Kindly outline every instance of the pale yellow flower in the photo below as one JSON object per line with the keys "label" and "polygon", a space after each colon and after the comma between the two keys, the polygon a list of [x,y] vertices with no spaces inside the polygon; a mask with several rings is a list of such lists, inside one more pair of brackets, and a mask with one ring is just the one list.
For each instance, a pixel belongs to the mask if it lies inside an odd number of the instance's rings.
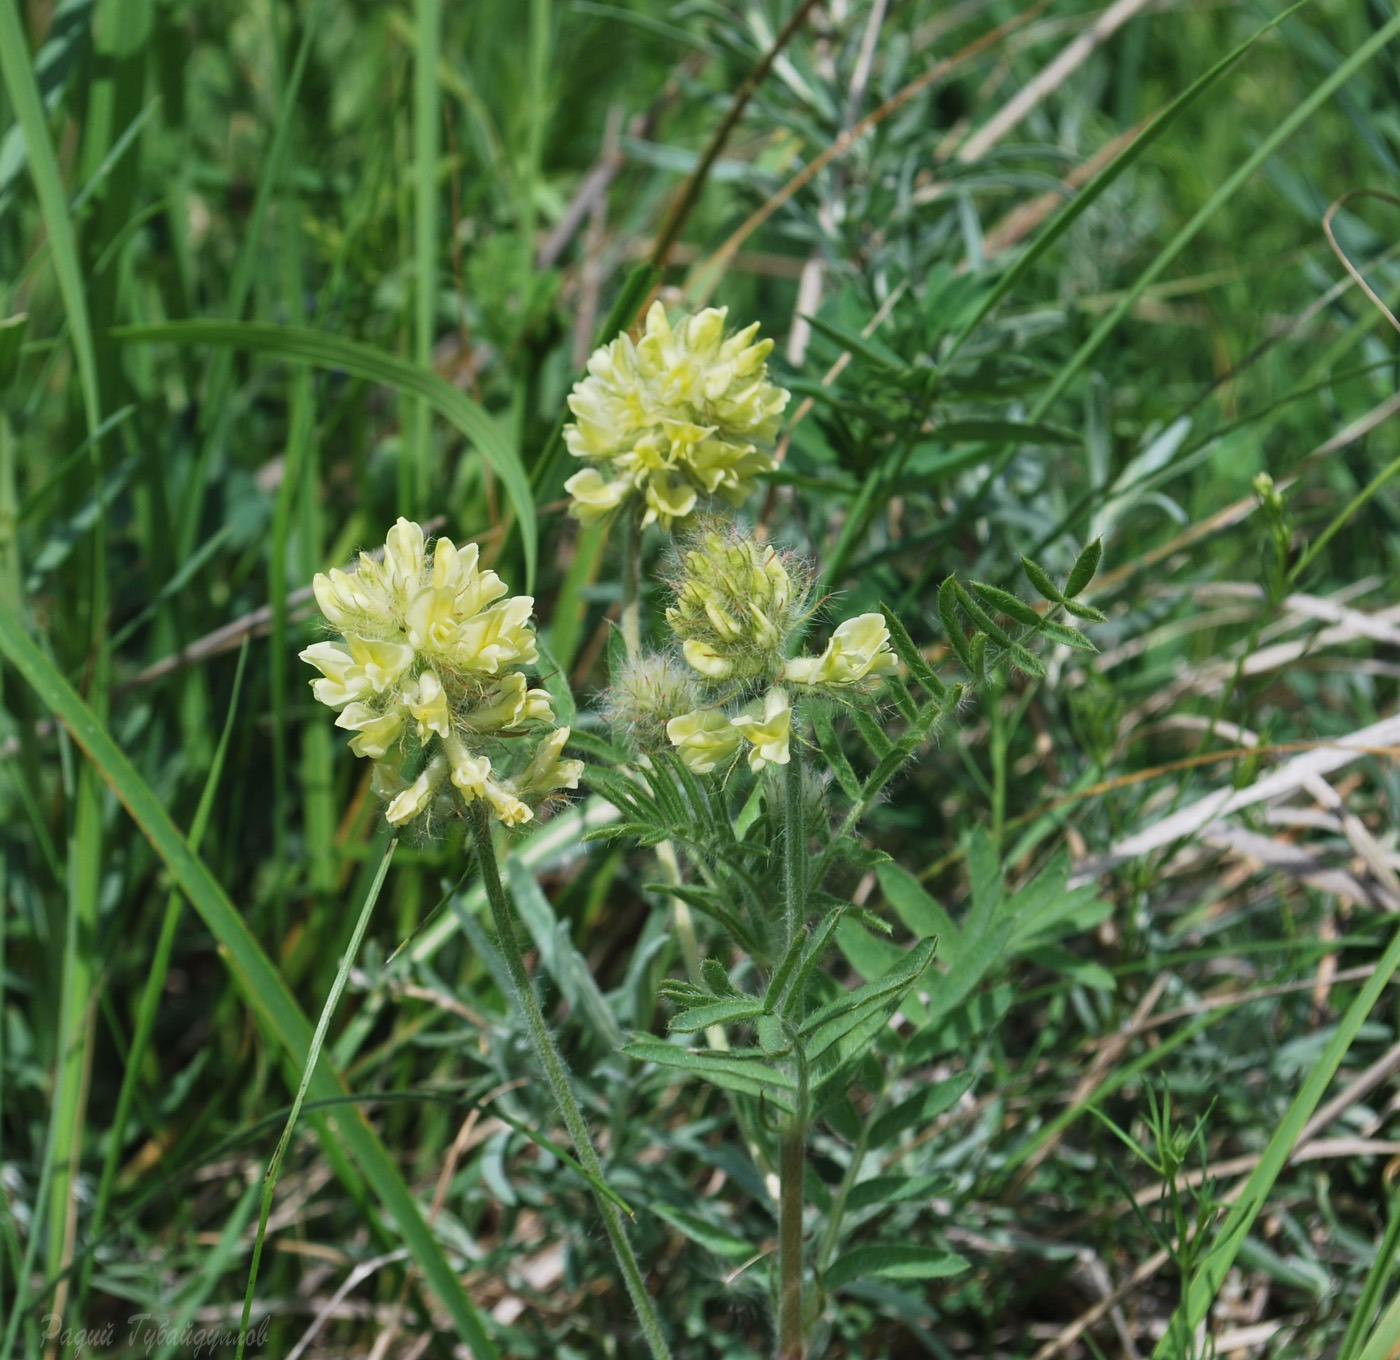
{"label": "pale yellow flower", "polygon": [[699,495],[718,496],[737,506],[752,492],[756,476],[776,466],[770,451],[789,393],[768,381],[766,359],[773,341],[756,341],[757,323],[725,338],[726,309],[707,309],[681,318],[673,328],[659,302],[648,311],[643,337],[635,343],[625,334],[593,353],[588,363],[588,376],[576,385],[568,401],[574,418],[564,431],[569,452],[590,465],[565,483],[574,499],[574,513],[584,522],[602,516],[633,495],[641,497],[644,523],[658,521],[664,529],[693,512]]}
{"label": "pale yellow flower", "polygon": [[577,789],[579,780],[584,772],[584,762],[574,759],[560,759],[562,752],[571,732],[570,727],[561,727],[548,734],[538,745],[530,763],[513,784],[527,797],[539,798],[560,789]]}
{"label": "pale yellow flower", "polygon": [[520,825],[531,820],[533,814],[526,804],[494,777],[490,760],[483,756],[473,756],[458,739],[450,738],[443,746],[451,766],[451,781],[467,803],[483,798],[498,818],[507,825]]}
{"label": "pale yellow flower", "polygon": [[447,762],[439,753],[431,759],[413,782],[402,789],[389,804],[385,814],[388,821],[396,827],[409,823],[425,811],[443,784],[448,772]]}
{"label": "pale yellow flower", "polygon": [[847,689],[869,682],[878,683],[882,678],[896,674],[898,663],[889,645],[889,633],[883,616],[878,613],[868,613],[845,621],[838,626],[820,657],[802,657],[789,660],[784,667],[784,680],[803,687]]}
{"label": "pale yellow flower", "polygon": [[789,744],[792,714],[790,698],[780,687],[769,690],[762,701],[755,701],[733,717],[732,725],[752,748],[748,755],[748,763],[755,773],[760,772],[768,763],[787,765],[790,758]]}
{"label": "pale yellow flower", "polygon": [[301,658],[321,670],[324,678],[312,682],[313,692],[318,701],[334,708],[390,690],[412,665],[413,649],[390,641],[364,638],[350,632],[345,635],[345,644],[317,643],[303,651]]}
{"label": "pale yellow flower", "polygon": [[687,767],[697,774],[710,773],[719,766],[728,764],[741,748],[742,736],[721,710],[700,709],[671,719],[666,726],[667,735]]}
{"label": "pale yellow flower", "polygon": [[586,524],[610,514],[622,501],[631,489],[631,483],[625,479],[605,480],[596,468],[589,467],[573,475],[565,483],[565,489],[573,499],[572,511],[576,518]]}
{"label": "pale yellow flower", "polygon": [[418,724],[419,741],[426,741],[430,733],[445,737],[451,733],[451,717],[446,691],[439,677],[430,669],[419,675],[415,689],[405,688],[404,698],[409,711]]}
{"label": "pale yellow flower", "polygon": [[366,703],[356,702],[348,705],[342,710],[336,721],[337,726],[356,733],[349,744],[352,752],[358,756],[377,760],[383,758],[399,740],[404,726],[403,713],[395,707],[379,713]]}
{"label": "pale yellow flower", "polygon": [[[534,815],[507,775],[523,763],[525,797],[537,797],[555,788],[576,787],[582,763],[558,759],[568,729],[541,738],[540,727],[554,721],[548,693],[530,687],[521,668],[538,662],[530,597],[512,597],[496,572],[480,568],[478,547],[439,539],[429,550],[421,526],[400,518],[386,539],[382,562],[362,553],[355,572],[334,571],[315,577],[314,590],[323,612],[344,640],[312,644],[300,656],[322,673],[312,684],[315,698],[340,712],[336,724],[352,733],[351,751],[376,762],[371,786],[387,803],[386,817],[399,827],[427,814],[450,813],[454,802],[484,800],[498,820],[517,826]],[[410,780],[399,767],[419,772]]]}
{"label": "pale yellow flower", "polygon": [[474,731],[483,732],[519,726],[532,721],[552,722],[554,716],[549,695],[545,690],[528,688],[525,676],[519,670],[504,675],[500,681],[484,694],[481,703],[469,714],[469,725]]}

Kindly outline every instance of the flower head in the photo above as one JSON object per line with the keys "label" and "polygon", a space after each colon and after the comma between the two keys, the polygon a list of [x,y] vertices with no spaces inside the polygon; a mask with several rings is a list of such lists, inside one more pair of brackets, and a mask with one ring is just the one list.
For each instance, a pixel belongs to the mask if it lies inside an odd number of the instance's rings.
{"label": "flower head", "polygon": [[808,574],[797,562],[746,534],[707,525],[680,549],[681,574],[674,586],[675,602],[666,611],[667,620],[682,645],[684,658],[694,670],[711,681],[762,679],[774,674],[781,663],[785,642],[806,609]]}
{"label": "flower head", "polygon": [[[404,825],[436,809],[446,814],[459,804],[483,798],[501,821],[514,826],[532,818],[530,804],[557,788],[576,787],[581,762],[559,759],[569,729],[548,729],[554,718],[547,692],[530,688],[521,668],[538,661],[530,597],[511,597],[497,573],[480,567],[476,544],[459,549],[443,538],[428,549],[421,526],[401,518],[387,536],[382,561],[362,553],[356,571],[317,574],[312,587],[323,613],[342,640],[313,643],[300,656],[322,673],[312,684],[316,699],[339,711],[337,725],[353,733],[351,751],[376,762],[372,787],[387,803],[386,816],[393,825]],[[517,784],[507,772],[518,765],[523,771]]]}
{"label": "flower head", "polygon": [[693,512],[701,495],[718,496],[737,506],[752,492],[755,476],[775,467],[770,448],[790,393],[768,381],[766,359],[773,341],[756,341],[757,323],[726,337],[724,327],[728,309],[707,309],[682,317],[673,328],[659,302],[649,309],[642,338],[635,343],[625,333],[593,354],[587,364],[588,376],[576,385],[568,401],[575,419],[564,429],[568,451],[588,465],[565,484],[574,499],[573,512],[584,523],[603,516],[631,497],[641,498],[644,524],[657,521],[666,529]]}

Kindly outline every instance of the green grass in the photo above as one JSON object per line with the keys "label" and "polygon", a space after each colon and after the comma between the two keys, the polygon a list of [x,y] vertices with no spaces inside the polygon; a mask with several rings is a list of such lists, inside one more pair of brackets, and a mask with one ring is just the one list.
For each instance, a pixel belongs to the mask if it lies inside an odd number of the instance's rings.
{"label": "green grass", "polygon": [[[1023,552],[1063,579],[1082,543],[1103,535],[1093,656],[1044,648],[1048,677],[1005,676],[880,797],[863,830],[899,868],[838,869],[827,885],[884,920],[843,923],[822,966],[835,987],[870,982],[934,927],[951,982],[907,1002],[905,1028],[876,1036],[854,1100],[830,1109],[808,1153],[809,1240],[833,1271],[813,1354],[1019,1356],[1205,1353],[1187,1334],[1260,1336],[1244,1354],[1380,1357],[1395,1343],[1395,1113],[1388,1083],[1355,1084],[1395,1049],[1396,736],[1305,785],[1121,860],[1110,850],[1166,816],[1396,714],[1400,560],[1395,333],[1334,258],[1320,225],[1329,203],[1356,189],[1393,189],[1400,162],[1399,16],[1391,0],[1155,8],[1128,21],[975,161],[955,153],[1094,20],[1093,5],[820,4],[759,80],[721,146],[714,134],[796,8],[793,3],[186,4],[184,0],[0,3],[0,324],[0,411],[0,883],[0,1357],[42,1353],[48,1315],[117,1337],[87,1353],[123,1353],[131,1315],[236,1330],[256,1240],[263,1244],[252,1309],[270,1355],[288,1355],[344,1285],[309,1347],[365,1354],[387,1329],[438,1354],[585,1357],[642,1353],[624,1291],[540,1080],[462,835],[397,848],[361,946],[346,959],[386,845],[374,799],[295,660],[315,632],[301,588],[408,513],[482,549],[515,591],[533,593],[554,687],[573,686],[582,741],[598,743],[622,544],[563,515],[561,425],[575,357],[637,315],[655,279],[642,266],[683,204],[661,297],[760,320],[798,408],[782,468],[748,512],[819,566],[833,619],[891,606],[942,676],[958,676],[937,597],[948,574],[1017,591]],[[537,983],[676,1354],[730,1360],[770,1354],[777,1135],[737,1099],[641,1059],[674,1012],[659,988],[687,968],[650,852],[581,840],[610,813],[589,793],[515,844],[505,867]],[[1337,241],[1393,311],[1400,291],[1394,206],[1358,197],[1335,217]],[[732,233],[855,123],[950,57],[950,70],[882,117],[715,265]],[[820,733],[837,778],[861,783],[862,740],[840,722]],[[1169,1143],[1206,1182],[1172,1198],[1149,1165]],[[283,1127],[292,1128],[265,1235],[256,1228],[263,1178]],[[700,953],[753,980],[719,927],[697,914]],[[1059,901],[1068,931],[1047,944],[1015,921]],[[800,361],[787,351],[805,268],[812,322]],[[601,173],[610,119],[619,139],[604,187],[576,213],[571,200]],[[308,1084],[312,1019],[344,980]],[[1063,179],[1141,123],[1143,134],[1064,190]],[[1049,891],[1066,853],[1095,887]],[[1150,1119],[1147,1089],[1171,1091],[1171,1127]],[[642,627],[658,635],[662,590],[648,589]],[[1253,491],[1262,471],[1283,490],[1272,510]],[[1018,210],[1057,193],[1004,245]]]}

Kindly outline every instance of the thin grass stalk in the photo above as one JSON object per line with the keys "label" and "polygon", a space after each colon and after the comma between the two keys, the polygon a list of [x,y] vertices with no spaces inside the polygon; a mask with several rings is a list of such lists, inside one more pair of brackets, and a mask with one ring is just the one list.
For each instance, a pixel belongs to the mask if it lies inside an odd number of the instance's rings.
{"label": "thin grass stalk", "polygon": [[1369,1324],[1380,1305],[1391,1276],[1400,1262],[1400,1187],[1392,1186],[1389,1195],[1389,1221],[1382,1241],[1369,1271],[1337,1355],[1337,1360],[1354,1360],[1359,1353]]}
{"label": "thin grass stalk", "polygon": [[241,1318],[235,1360],[243,1360],[260,1262],[271,1207],[284,1158],[334,1012],[341,996],[398,843],[395,839],[390,841],[362,907],[350,940],[317,1024],[308,1053],[301,1080],[285,1125],[264,1178],[261,1206]]}
{"label": "thin grass stalk", "polygon": [[[10,1360],[21,1322],[26,1326],[31,1344],[30,1354],[37,1353],[34,1313],[27,1287],[34,1274],[35,1263],[42,1234],[31,1230],[25,1243],[23,1256],[15,1268],[15,1287],[3,1338],[0,1342],[0,1360]],[[38,1222],[52,1192],[54,1160],[53,1151],[57,1130],[51,1119],[46,1130],[38,1183],[34,1195],[32,1212],[34,1221]]]}
{"label": "thin grass stalk", "polygon": [[[531,1044],[583,1170],[601,1185],[606,1181],[582,1111],[572,1090],[567,1070],[539,1006],[515,934],[515,924],[498,866],[488,814],[481,800],[476,800],[468,807],[467,818],[501,953],[507,965],[516,1004],[524,1016]],[[655,1360],[670,1360],[670,1352],[617,1206],[596,1188],[590,1186],[639,1322]]]}
{"label": "thin grass stalk", "polygon": [[[414,15],[417,30],[413,74],[414,198],[414,255],[415,259],[414,356],[419,364],[431,368],[437,296],[437,177],[440,111],[437,65],[441,48],[442,0],[415,0]],[[430,478],[431,413],[426,403],[416,400],[412,405],[412,441],[400,460],[400,502],[419,510],[426,502]]]}

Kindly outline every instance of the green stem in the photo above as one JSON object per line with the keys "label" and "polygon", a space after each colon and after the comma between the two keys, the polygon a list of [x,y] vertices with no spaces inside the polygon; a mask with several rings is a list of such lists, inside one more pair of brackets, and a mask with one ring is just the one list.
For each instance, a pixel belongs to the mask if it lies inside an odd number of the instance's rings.
{"label": "green stem", "polygon": [[805,925],[808,884],[808,846],[804,815],[803,768],[798,723],[798,712],[795,705],[791,718],[790,759],[784,770],[783,804],[784,826],[784,893],[786,946],[790,948]]}
{"label": "green stem", "polygon": [[629,509],[626,513],[622,583],[621,629],[628,659],[635,662],[641,654],[640,625],[640,596],[642,531],[637,509]]}
{"label": "green stem", "polygon": [[[803,1231],[805,1148],[808,1124],[806,1066],[800,1046],[796,1054],[799,1071],[798,1105],[792,1122],[781,1131],[779,1141],[779,1216],[777,1360],[806,1360],[807,1348],[803,1314]],[[804,807],[802,749],[797,709],[792,714],[790,733],[790,759],[784,771],[783,804],[784,829],[783,848],[786,947],[791,948],[806,924],[809,863]],[[792,1024],[800,1023],[802,998],[795,998],[796,1013],[787,1017]]]}
{"label": "green stem", "polygon": [[[515,936],[515,925],[497,863],[487,811],[481,799],[470,804],[467,817],[500,948],[507,964],[516,1003],[525,1017],[531,1044],[583,1169],[598,1183],[604,1183],[603,1171],[579,1105],[571,1089],[568,1073],[537,1001]],[[616,1205],[594,1188],[595,1199],[635,1311],[652,1353],[659,1360],[670,1360],[671,1354]]]}
{"label": "green stem", "polygon": [[779,1299],[777,1360],[806,1360],[807,1350],[803,1324],[802,1291],[805,1128],[795,1123],[780,1135],[779,1171],[779,1236],[778,1255]]}
{"label": "green stem", "polygon": [[243,1360],[249,1333],[249,1324],[269,1217],[282,1166],[333,1015],[342,994],[398,843],[395,838],[388,845],[362,907],[321,1014],[308,1051],[300,1082],[286,1122],[263,1181],[259,1222],[254,1242],[234,1360]]}

